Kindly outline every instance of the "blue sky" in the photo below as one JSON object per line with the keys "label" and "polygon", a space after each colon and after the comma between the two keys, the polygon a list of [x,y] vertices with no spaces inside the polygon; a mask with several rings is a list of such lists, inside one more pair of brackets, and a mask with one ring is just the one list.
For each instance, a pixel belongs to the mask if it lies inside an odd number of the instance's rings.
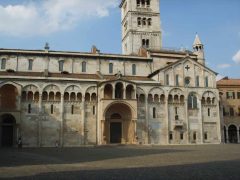
{"label": "blue sky", "polygon": [[[120,0],[50,0],[0,0],[0,48],[40,49],[44,46],[45,42],[49,42],[51,50],[60,50],[81,51],[86,52],[90,51],[92,45],[96,45],[102,52],[111,53],[121,53],[121,38],[120,11],[118,7]],[[161,18],[161,22],[163,33],[163,47],[167,47],[178,48],[183,47],[191,49],[196,32],[198,33],[205,47],[205,53],[207,65],[222,76],[228,76],[234,78],[240,78],[240,0],[203,0],[199,1],[187,0],[160,0]]]}

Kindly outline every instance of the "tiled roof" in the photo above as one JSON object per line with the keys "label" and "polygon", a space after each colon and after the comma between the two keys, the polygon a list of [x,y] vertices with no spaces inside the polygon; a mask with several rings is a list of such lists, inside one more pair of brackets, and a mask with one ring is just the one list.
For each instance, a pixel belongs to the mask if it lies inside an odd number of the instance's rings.
{"label": "tiled roof", "polygon": [[222,79],[218,81],[217,82],[217,86],[240,86],[240,79]]}

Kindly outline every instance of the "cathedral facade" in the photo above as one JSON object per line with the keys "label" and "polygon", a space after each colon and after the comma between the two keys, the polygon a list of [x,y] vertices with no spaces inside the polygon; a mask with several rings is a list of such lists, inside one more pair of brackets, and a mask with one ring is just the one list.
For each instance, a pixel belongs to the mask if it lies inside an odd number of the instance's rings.
{"label": "cathedral facade", "polygon": [[122,16],[122,46],[123,54],[109,54],[101,53],[94,45],[90,53],[63,51],[51,51],[47,43],[44,50],[0,49],[0,146],[15,146],[17,138],[21,137],[25,147],[49,147],[57,145],[64,146],[119,144],[188,144],[221,143],[221,136],[218,91],[216,87],[216,73],[205,66],[204,47],[197,34],[193,44],[193,50],[167,50],[162,47],[160,20],[159,0],[122,0],[120,5]]}

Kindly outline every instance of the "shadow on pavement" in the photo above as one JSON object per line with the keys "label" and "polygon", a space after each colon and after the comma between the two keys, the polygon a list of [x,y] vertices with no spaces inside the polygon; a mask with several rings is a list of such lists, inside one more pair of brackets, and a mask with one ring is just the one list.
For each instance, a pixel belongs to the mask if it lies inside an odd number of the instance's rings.
{"label": "shadow on pavement", "polygon": [[135,147],[120,147],[122,146],[109,147],[103,146],[105,147],[94,147],[72,148],[25,148],[19,151],[18,149],[0,149],[0,167],[10,167],[26,165],[33,165],[56,164],[66,164],[79,163],[97,161],[112,159],[128,157],[144,156],[149,155],[168,153],[183,152],[190,151],[192,150],[185,150],[173,149],[169,148],[167,149]]}
{"label": "shadow on pavement", "polygon": [[15,178],[16,179],[35,179],[39,180],[52,179],[82,179],[80,180],[88,179],[86,180],[97,179],[99,180],[104,179],[136,179],[140,180],[151,179],[189,179],[193,180],[197,179],[212,180],[224,180],[226,179],[239,180],[240,174],[240,160],[236,161],[221,161],[217,162],[203,163],[187,165],[178,165],[158,167],[146,168],[125,168],[121,169],[99,170],[87,170],[81,171],[65,172],[45,173],[34,176],[27,177]]}

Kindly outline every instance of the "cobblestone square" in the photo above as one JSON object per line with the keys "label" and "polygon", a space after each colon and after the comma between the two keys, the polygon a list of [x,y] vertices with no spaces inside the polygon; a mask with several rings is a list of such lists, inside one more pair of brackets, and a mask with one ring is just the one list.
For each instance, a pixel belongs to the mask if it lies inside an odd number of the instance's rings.
{"label": "cobblestone square", "polygon": [[69,148],[24,148],[20,150],[16,149],[0,148],[0,178],[15,179],[240,179],[240,145],[236,144],[228,145],[222,144],[220,145],[201,145],[179,146],[107,146],[91,147]]}

